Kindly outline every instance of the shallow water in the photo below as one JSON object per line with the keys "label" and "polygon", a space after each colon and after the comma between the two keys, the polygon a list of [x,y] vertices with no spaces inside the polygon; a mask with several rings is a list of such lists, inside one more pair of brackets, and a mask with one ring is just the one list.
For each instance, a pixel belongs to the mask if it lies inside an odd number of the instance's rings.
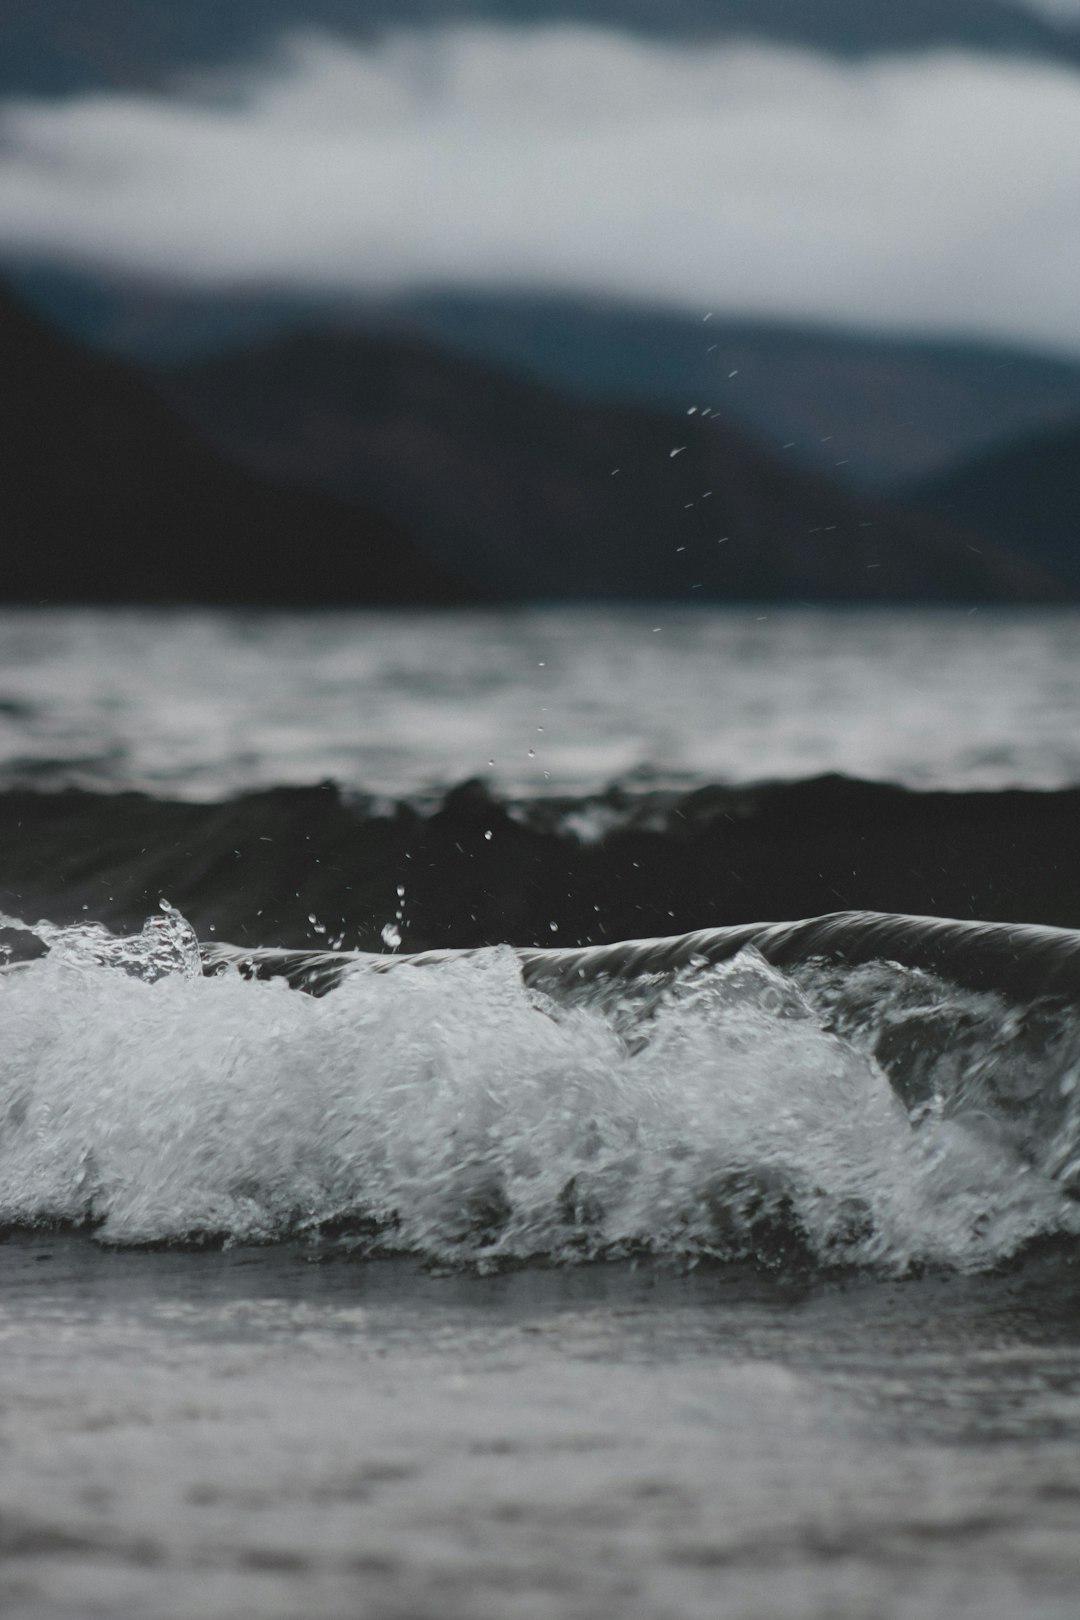
{"label": "shallow water", "polygon": [[728,1271],[681,1276],[611,1266],[486,1278],[426,1276],[405,1262],[312,1264],[286,1248],[210,1255],[103,1253],[81,1238],[19,1237],[0,1249],[4,1466],[0,1474],[0,1606],[11,1617],[247,1620],[247,1616],[559,1620],[782,1615],[798,1620],[1072,1619],[1080,1586],[1080,1329],[1073,1262],[1052,1256],[1002,1278],[797,1286]]}

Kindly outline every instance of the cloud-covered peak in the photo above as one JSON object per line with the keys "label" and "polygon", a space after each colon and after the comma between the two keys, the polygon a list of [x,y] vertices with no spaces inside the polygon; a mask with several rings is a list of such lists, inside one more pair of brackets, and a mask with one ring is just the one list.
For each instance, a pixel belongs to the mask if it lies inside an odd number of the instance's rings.
{"label": "cloud-covered peak", "polygon": [[463,28],[391,35],[362,49],[317,35],[290,39],[275,60],[198,96],[103,95],[7,105],[0,161],[0,242],[9,249],[193,283],[390,291],[433,285],[540,287],[615,294],[679,306],[913,329],[969,331],[1080,350],[1074,271],[1080,260],[1080,77],[1045,64],[946,52],[845,63],[813,53],[759,46],[666,46],[603,30]]}

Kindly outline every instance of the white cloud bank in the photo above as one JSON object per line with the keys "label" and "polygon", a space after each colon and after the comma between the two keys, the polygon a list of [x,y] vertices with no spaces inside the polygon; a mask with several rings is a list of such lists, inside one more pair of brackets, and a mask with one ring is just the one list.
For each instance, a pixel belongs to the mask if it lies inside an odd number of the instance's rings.
{"label": "white cloud bank", "polygon": [[1020,0],[1026,9],[1056,22],[1073,23],[1080,23],[1080,0]]}
{"label": "white cloud bank", "polygon": [[270,284],[373,291],[452,283],[594,291],[690,307],[913,329],[979,332],[1080,351],[1080,76],[1047,65],[946,53],[849,65],[808,53],[756,47],[669,47],[601,31],[465,29],[393,37],[366,51],[318,38],[290,41],[281,59],[212,99],[101,95],[61,103],[9,104],[0,123],[0,244],[200,284]]}

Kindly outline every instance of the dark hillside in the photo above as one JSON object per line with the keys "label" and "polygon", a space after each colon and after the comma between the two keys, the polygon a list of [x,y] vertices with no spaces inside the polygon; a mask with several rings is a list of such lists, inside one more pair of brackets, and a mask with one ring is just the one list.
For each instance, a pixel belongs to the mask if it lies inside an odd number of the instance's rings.
{"label": "dark hillside", "polygon": [[1053,599],[1062,593],[1051,573],[1004,549],[976,548],[935,522],[847,496],[813,474],[795,469],[720,420],[573,400],[422,343],[324,329],[153,374],[168,398],[223,449],[258,473],[290,478],[298,487],[364,503],[415,534],[431,557],[476,590],[503,596],[829,601]]}
{"label": "dark hillside", "polygon": [[921,505],[944,521],[960,524],[1001,543],[1018,548],[1053,569],[1075,589],[1080,589],[1080,428],[1079,424],[1055,433],[1032,437],[970,460],[937,480],[922,485],[915,495]]}
{"label": "dark hillside", "polygon": [[284,337],[314,326],[408,339],[441,348],[568,395],[683,414],[691,404],[716,407],[725,419],[792,461],[859,492],[891,492],[940,475],[945,468],[1023,436],[1055,430],[1080,417],[1080,360],[988,341],[867,332],[782,321],[693,314],[596,296],[483,289],[417,293],[381,300],[311,289],[280,290],[166,286],[114,274],[28,262],[13,271],[10,280],[48,322],[133,364],[177,365]]}
{"label": "dark hillside", "polygon": [[0,288],[0,479],[4,494],[4,552],[0,599],[8,601],[191,601],[215,603],[436,602],[458,594],[423,558],[399,528],[356,508],[273,485],[229,464],[133,374],[54,333]]}

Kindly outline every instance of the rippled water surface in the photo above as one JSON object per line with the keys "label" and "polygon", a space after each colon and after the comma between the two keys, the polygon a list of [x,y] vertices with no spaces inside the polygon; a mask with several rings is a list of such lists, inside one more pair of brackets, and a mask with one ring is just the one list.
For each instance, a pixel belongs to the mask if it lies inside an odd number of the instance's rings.
{"label": "rippled water surface", "polygon": [[484,1278],[424,1276],[404,1263],[313,1265],[284,1249],[213,1254],[103,1254],[81,1239],[25,1238],[0,1248],[0,1397],[4,1404],[0,1605],[5,1616],[55,1620],[253,1620],[612,1620],[1018,1620],[1073,1620],[1080,1583],[1080,1332],[1073,1271],[1059,1259],[1014,1277],[886,1284],[855,1280],[808,1289],[766,1277],[700,1272],[688,1277],[607,1267]]}
{"label": "rippled water surface", "polygon": [[483,774],[509,793],[590,792],[617,778],[678,785],[841,772],[917,786],[1054,787],[1080,782],[1080,624],[1072,612],[1025,610],[675,610],[657,609],[557,610],[424,615],[343,613],[327,615],[26,611],[0,611],[0,781],[127,788],[208,799],[238,790],[329,779],[382,794],[413,794]]}

